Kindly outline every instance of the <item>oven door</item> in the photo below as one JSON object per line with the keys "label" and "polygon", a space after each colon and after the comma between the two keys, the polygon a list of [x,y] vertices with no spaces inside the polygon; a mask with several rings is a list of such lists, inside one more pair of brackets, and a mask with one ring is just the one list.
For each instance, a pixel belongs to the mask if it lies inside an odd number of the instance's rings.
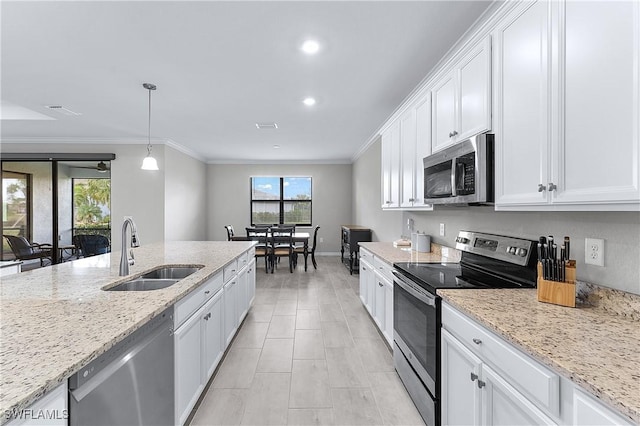
{"label": "oven door", "polygon": [[439,399],[439,387],[437,383],[439,377],[440,337],[440,298],[430,293],[398,272],[394,270],[394,338],[395,342],[427,388],[433,399]]}

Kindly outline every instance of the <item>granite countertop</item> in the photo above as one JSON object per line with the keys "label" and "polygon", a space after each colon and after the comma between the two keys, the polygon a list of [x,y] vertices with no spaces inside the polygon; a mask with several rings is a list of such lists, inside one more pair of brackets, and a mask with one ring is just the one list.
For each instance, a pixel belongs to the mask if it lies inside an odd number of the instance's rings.
{"label": "granite countertop", "polygon": [[[48,392],[56,387],[81,368],[220,271],[226,265],[253,246],[254,242],[233,242],[187,241],[150,244],[134,249],[135,261],[128,277],[118,277],[120,252],[115,252],[4,277],[0,285],[0,412],[24,409]],[[204,265],[201,270],[165,289],[142,292],[111,292],[100,290],[104,286],[127,280],[135,275],[139,275],[161,265]],[[7,421],[3,416],[0,423]]]}
{"label": "granite countertop", "polygon": [[359,245],[379,257],[386,262],[390,264],[398,262],[436,263],[445,262],[459,262],[461,253],[460,251],[453,248],[446,247],[432,243],[431,246],[431,252],[427,253],[421,252],[417,252],[408,248],[395,248],[391,242],[360,242]]}
{"label": "granite countertop", "polygon": [[604,292],[607,299],[617,298],[617,313],[611,309],[612,303],[607,302],[610,306],[581,306],[576,309],[538,302],[535,289],[493,289],[467,290],[438,290],[438,294],[450,304],[479,322],[536,359],[577,384],[636,423],[640,423],[640,325],[635,314],[640,306],[640,297],[612,290]]}

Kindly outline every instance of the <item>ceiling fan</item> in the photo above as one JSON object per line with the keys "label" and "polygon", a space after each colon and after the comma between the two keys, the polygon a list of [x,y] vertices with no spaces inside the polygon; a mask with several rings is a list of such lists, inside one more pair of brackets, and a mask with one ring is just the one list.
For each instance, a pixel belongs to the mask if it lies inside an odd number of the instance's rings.
{"label": "ceiling fan", "polygon": [[95,167],[79,166],[77,166],[77,168],[81,168],[95,170],[101,173],[104,173],[110,170],[109,166],[103,161],[100,161]]}

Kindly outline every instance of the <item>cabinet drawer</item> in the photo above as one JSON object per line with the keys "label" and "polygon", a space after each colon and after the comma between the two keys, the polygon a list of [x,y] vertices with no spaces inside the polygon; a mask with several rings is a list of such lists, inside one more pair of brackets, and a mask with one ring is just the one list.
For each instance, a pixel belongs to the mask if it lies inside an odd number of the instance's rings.
{"label": "cabinet drawer", "polygon": [[238,271],[241,270],[247,266],[249,261],[249,252],[245,252],[237,258],[237,263]]}
{"label": "cabinet drawer", "polygon": [[223,286],[222,273],[218,273],[214,277],[210,278],[207,282],[200,286],[185,297],[176,303],[174,315],[174,326],[176,329],[198,309]]}
{"label": "cabinet drawer", "polygon": [[393,267],[380,258],[374,255],[374,263],[373,263],[375,270],[388,280],[393,283],[393,272],[392,274]]}
{"label": "cabinet drawer", "polygon": [[238,268],[238,263],[237,259],[235,259],[230,263],[224,267],[223,276],[224,274],[224,283],[228,282],[231,279],[237,274]]}
{"label": "cabinet drawer", "polygon": [[559,392],[559,376],[530,357],[504,341],[504,340],[446,304],[442,306],[442,327],[460,339],[460,341],[485,362],[503,374],[514,387],[524,394],[530,397],[539,408],[555,416],[559,416],[560,397]]}
{"label": "cabinet drawer", "polygon": [[363,248],[360,248],[360,259],[361,263],[363,261],[369,263],[370,265],[374,263],[373,262],[374,257],[372,253]]}

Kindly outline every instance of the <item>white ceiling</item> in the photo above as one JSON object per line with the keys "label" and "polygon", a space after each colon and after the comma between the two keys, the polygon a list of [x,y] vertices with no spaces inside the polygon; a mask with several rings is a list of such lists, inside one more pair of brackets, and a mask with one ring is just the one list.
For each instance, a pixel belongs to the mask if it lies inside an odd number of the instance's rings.
{"label": "white ceiling", "polygon": [[[24,108],[57,120],[1,120],[2,142],[41,140],[80,142],[144,142],[147,137],[148,92],[141,84],[149,81],[159,87],[152,95],[152,140],[170,141],[206,161],[271,161],[348,162],[410,92],[490,4],[486,1],[280,1],[181,1],[147,2],[136,1],[80,2],[54,1],[41,2],[1,1],[1,96],[3,107]],[[298,49],[305,37],[314,37],[321,42],[321,52],[310,58]],[[66,117],[44,107],[58,104],[83,115]],[[255,122],[277,122],[278,130],[257,130]],[[305,96],[314,96],[319,101],[312,109],[301,104]]]}

